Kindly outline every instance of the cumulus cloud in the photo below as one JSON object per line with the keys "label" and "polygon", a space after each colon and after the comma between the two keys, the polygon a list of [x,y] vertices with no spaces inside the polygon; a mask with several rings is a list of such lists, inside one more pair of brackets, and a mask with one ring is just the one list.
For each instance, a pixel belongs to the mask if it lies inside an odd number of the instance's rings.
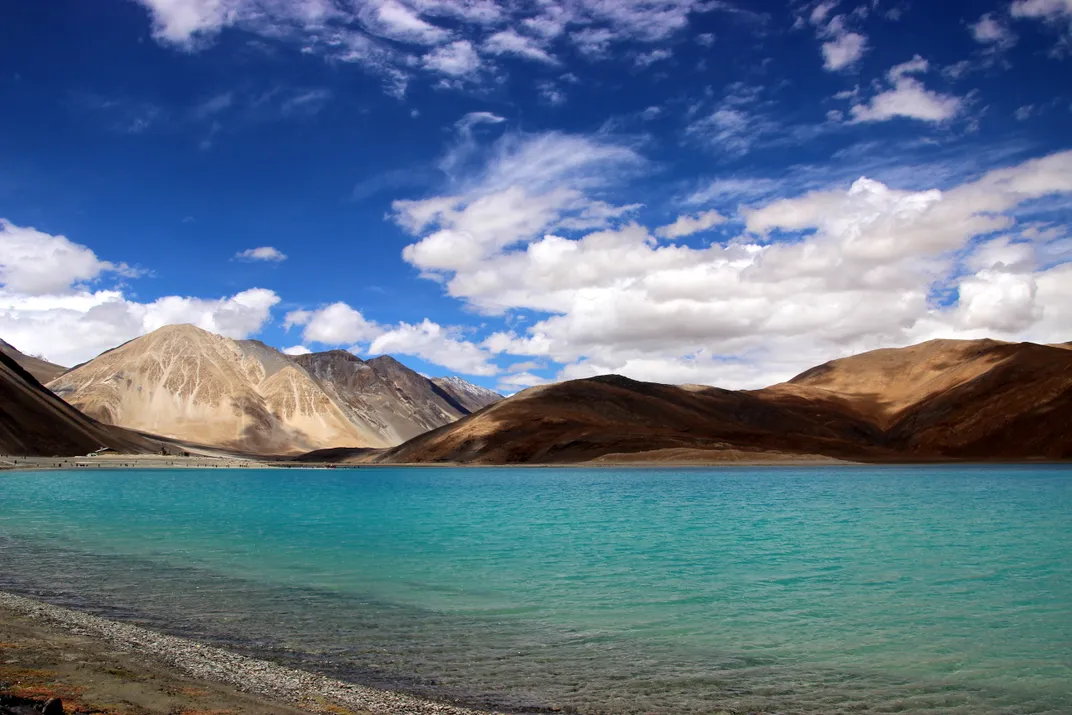
{"label": "cumulus cloud", "polygon": [[[287,313],[284,320],[284,328],[302,327],[302,342],[356,348],[367,345],[367,352],[373,355],[388,354],[417,356],[426,361],[454,371],[472,375],[493,375],[498,371],[489,361],[491,354],[482,348],[464,339],[460,329],[442,326],[428,319],[416,324],[401,322],[394,325],[384,325],[367,318],[358,310],[342,301],[312,310],[295,310]],[[283,351],[290,355],[306,354],[310,350],[302,344]]]}
{"label": "cumulus cloud", "polygon": [[242,251],[236,254],[235,258],[240,260],[253,261],[280,262],[286,260],[287,256],[276,248],[269,246],[263,246]]}
{"label": "cumulus cloud", "polygon": [[308,348],[301,345],[296,345],[282,349],[282,352],[287,355],[296,356],[310,354],[313,352]]}
{"label": "cumulus cloud", "polygon": [[111,273],[131,277],[138,276],[141,272],[124,264],[100,260],[92,250],[85,246],[72,242],[64,236],[54,236],[29,227],[19,227],[4,219],[0,219],[0,283],[7,291],[27,295],[40,295],[72,291],[76,285],[96,280],[103,274]]}
{"label": "cumulus cloud", "polygon": [[726,218],[713,209],[696,215],[680,215],[673,223],[660,227],[655,231],[656,235],[663,238],[674,239],[690,235],[707,230],[726,221]]}
{"label": "cumulus cloud", "polygon": [[917,54],[912,60],[895,66],[887,74],[887,79],[892,86],[874,96],[866,103],[855,104],[851,108],[852,121],[857,123],[886,121],[897,118],[906,118],[929,122],[945,122],[961,114],[965,101],[957,96],[945,95],[928,89],[914,75],[928,72],[929,63]]}
{"label": "cumulus cloud", "polygon": [[245,338],[259,331],[270,318],[272,308],[281,300],[272,290],[254,288],[221,298],[167,296],[148,302],[132,301],[119,286],[96,290],[89,285],[107,276],[136,277],[143,273],[125,265],[100,260],[92,250],[65,237],[15,225],[0,218],[0,335],[27,351],[66,366],[83,362],[110,348],[168,324],[189,323],[229,337]]}
{"label": "cumulus cloud", "polygon": [[166,325],[188,323],[232,338],[243,339],[259,332],[270,318],[271,310],[280,300],[274,292],[266,289],[250,289],[231,296],[217,299],[171,296],[144,303],[129,299],[119,290],[76,290],[54,295],[25,295],[12,292],[5,287],[0,292],[0,335],[29,353],[41,355],[58,364],[73,365],[89,360],[104,351]]}
{"label": "cumulus cloud", "polygon": [[456,330],[449,329],[426,319],[418,324],[401,323],[376,337],[371,343],[368,352],[373,355],[390,353],[416,356],[453,371],[471,375],[495,375],[499,370],[488,361],[491,356],[486,350],[461,338]]}
{"label": "cumulus cloud", "polygon": [[[509,240],[486,239],[460,259],[471,235],[494,234],[526,201],[508,211],[476,212],[465,217],[465,238],[436,254],[435,272],[451,295],[484,312],[530,311],[543,317],[522,330],[502,330],[487,337],[480,347],[491,353],[560,364],[559,379],[617,371],[641,379],[758,388],[832,357],[884,346],[909,344],[934,337],[1001,337],[1056,342],[1072,334],[1072,309],[1063,309],[1072,252],[1063,237],[1042,230],[1030,235],[1017,226],[1017,207],[1048,196],[1072,193],[1072,151],[1021,163],[946,190],[908,191],[865,178],[847,188],[817,191],[760,204],[743,212],[747,230],[731,240],[703,247],[659,243],[648,229],[635,223],[614,224],[572,237],[548,229],[549,219],[508,232]],[[419,237],[403,255],[420,268],[431,257],[417,249],[457,229],[458,215],[444,216],[442,206],[455,206],[459,197],[443,197],[443,203],[406,226]],[[916,60],[894,73],[901,79],[923,69]]]}
{"label": "cumulus cloud", "polygon": [[304,310],[297,310],[286,313],[283,326],[287,329],[296,326],[303,326],[302,337],[307,342],[317,342],[330,345],[348,345],[367,342],[375,338],[382,332],[382,328],[374,322],[366,319],[362,313],[343,302],[337,302],[312,311]]}

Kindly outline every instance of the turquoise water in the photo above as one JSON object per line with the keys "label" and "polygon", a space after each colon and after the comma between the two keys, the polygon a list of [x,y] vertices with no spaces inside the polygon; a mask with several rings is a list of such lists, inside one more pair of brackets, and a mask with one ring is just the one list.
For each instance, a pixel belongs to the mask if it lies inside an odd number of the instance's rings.
{"label": "turquoise water", "polygon": [[1057,467],[811,467],[691,469],[442,469],[86,471],[0,474],[0,587],[361,682],[512,710],[558,707],[579,712],[960,713],[1072,713],[1072,469]]}

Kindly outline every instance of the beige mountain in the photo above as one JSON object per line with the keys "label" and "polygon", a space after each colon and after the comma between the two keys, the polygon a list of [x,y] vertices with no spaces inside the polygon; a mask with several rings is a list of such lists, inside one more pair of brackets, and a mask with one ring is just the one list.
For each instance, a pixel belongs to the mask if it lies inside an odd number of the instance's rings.
{"label": "beige mountain", "polygon": [[39,382],[44,384],[62,375],[68,369],[36,357],[24,354],[8,343],[0,339],[0,353],[7,355],[28,372]]}
{"label": "beige mountain", "polygon": [[290,454],[337,447],[388,447],[469,414],[428,380],[386,356],[366,362],[341,350],[291,358],[258,341],[228,339],[189,325],[168,326],[105,353],[50,382],[48,387],[87,415],[104,422],[196,443],[264,454]]}

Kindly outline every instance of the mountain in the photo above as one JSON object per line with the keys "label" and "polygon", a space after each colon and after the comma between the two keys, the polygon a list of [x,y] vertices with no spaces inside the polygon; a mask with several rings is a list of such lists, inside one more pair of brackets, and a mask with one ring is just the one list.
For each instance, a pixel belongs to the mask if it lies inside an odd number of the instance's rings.
{"label": "mountain", "polygon": [[[568,463],[602,459],[616,462],[626,456],[641,459],[680,456],[718,460],[723,452],[738,460],[744,451],[760,459],[768,457],[781,459],[794,454],[820,454],[838,457],[856,457],[861,451],[858,445],[877,442],[878,429],[836,401],[820,402],[791,395],[762,395],[696,386],[686,387],[646,383],[612,375],[530,388],[453,424],[428,433],[384,453],[377,460],[390,463],[455,462],[486,464],[513,463]],[[868,446],[867,452],[878,458],[883,450]]]}
{"label": "mountain", "polygon": [[385,355],[366,362],[342,350],[290,357],[258,341],[228,339],[186,324],[165,327],[107,352],[53,380],[47,387],[88,415],[103,422],[197,443],[262,454],[294,454],[326,448],[388,448],[470,412],[429,380]]}
{"label": "mountain", "polygon": [[391,463],[453,462],[483,464],[526,463],[571,463],[587,461],[721,461],[781,459],[798,455],[870,461],[909,461],[959,459],[1072,459],[1072,350],[1028,343],[941,340],[901,349],[880,350],[822,364],[784,383],[760,390],[730,391],[707,387],[662,385],[606,376],[532,388],[374,457],[376,461]]}
{"label": "mountain", "polygon": [[84,455],[105,446],[122,453],[137,453],[158,452],[161,444],[150,438],[121,428],[101,424],[76,410],[41,385],[39,381],[5,352],[0,352],[0,453],[23,456],[69,456]]}
{"label": "mountain", "polygon": [[345,350],[332,351],[296,356],[292,359],[317,379],[341,403],[348,407],[354,420],[360,420],[374,426],[383,443],[394,445],[458,419],[471,411],[429,380],[386,355],[364,361]]}
{"label": "mountain", "polygon": [[40,383],[46,383],[62,375],[68,369],[36,357],[27,355],[21,352],[7,342],[0,339],[0,353],[7,355],[33,376]]}
{"label": "mountain", "polygon": [[469,412],[474,412],[502,400],[502,395],[489,389],[478,386],[458,377],[441,377],[432,379],[433,383],[446,393],[458,404],[465,408]]}

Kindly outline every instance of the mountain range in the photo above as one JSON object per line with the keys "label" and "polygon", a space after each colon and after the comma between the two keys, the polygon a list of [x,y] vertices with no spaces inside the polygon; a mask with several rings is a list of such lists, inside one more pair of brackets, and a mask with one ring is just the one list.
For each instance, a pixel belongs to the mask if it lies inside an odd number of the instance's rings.
{"label": "mountain range", "polygon": [[[648,384],[614,374],[535,387],[506,398],[457,378],[428,379],[386,355],[365,361],[343,350],[289,357],[257,341],[235,341],[189,326],[169,326],[116,348],[51,380],[47,389],[6,353],[0,376],[0,452],[66,448],[73,455],[93,441],[130,451],[156,450],[150,434],[260,455],[285,455],[312,460],[391,464],[430,463],[496,464],[683,463],[833,459],[875,462],[1072,459],[1072,344],[1046,345],[980,340],[935,340],[906,348],[878,350],[824,363],[780,384],[758,390],[731,391],[709,386]],[[65,432],[84,436],[64,441]]]}
{"label": "mountain range", "polygon": [[730,391],[708,386],[675,386],[640,382],[612,375],[531,388],[468,417],[418,437],[379,455],[361,454],[354,459],[390,463],[454,462],[484,464],[524,463],[761,461],[823,456],[837,459],[888,462],[959,459],[980,460],[1072,459],[1072,352],[1067,344],[1053,346],[985,340],[935,340],[907,348],[878,350],[819,365],[786,382],[756,391]]}
{"label": "mountain range", "polygon": [[171,325],[128,342],[60,375],[46,384],[49,389],[88,416],[100,422],[194,443],[263,455],[284,455],[335,447],[387,448],[471,413],[473,406],[494,402],[502,396],[475,386],[461,398],[386,355],[365,361],[343,350],[290,357],[258,341],[229,339],[189,325]]}

